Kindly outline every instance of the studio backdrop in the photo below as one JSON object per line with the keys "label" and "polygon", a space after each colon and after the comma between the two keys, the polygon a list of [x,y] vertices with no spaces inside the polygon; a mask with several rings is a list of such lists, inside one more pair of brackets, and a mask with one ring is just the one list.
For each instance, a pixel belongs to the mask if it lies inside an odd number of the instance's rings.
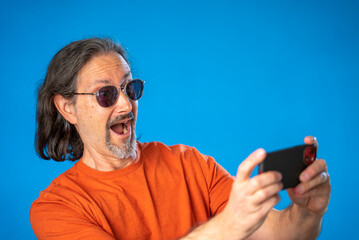
{"label": "studio backdrop", "polygon": [[[355,239],[359,211],[357,201],[359,195],[357,186],[359,118],[359,2],[346,0],[328,1],[230,1],[226,0],[200,1],[107,1],[23,1],[5,1],[0,4],[0,77],[2,85],[1,130],[1,147],[2,159],[0,181],[1,194],[0,235],[2,239],[35,239],[29,220],[29,212],[31,204],[54,178],[72,166],[71,162],[59,163],[40,159],[36,154],[34,148],[36,93],[38,86],[44,78],[47,66],[56,52],[71,41],[96,36],[114,38],[127,49],[134,78],[142,78],[146,83],[144,96],[139,102],[137,136],[141,142],[159,141],[169,145],[180,143],[196,147],[200,152],[212,156],[234,176],[238,166],[251,152],[260,147],[268,151],[301,144],[306,135],[315,135],[319,142],[318,157],[327,160],[332,186],[332,196],[319,239]],[[284,190],[278,208],[284,208],[291,202]]]}

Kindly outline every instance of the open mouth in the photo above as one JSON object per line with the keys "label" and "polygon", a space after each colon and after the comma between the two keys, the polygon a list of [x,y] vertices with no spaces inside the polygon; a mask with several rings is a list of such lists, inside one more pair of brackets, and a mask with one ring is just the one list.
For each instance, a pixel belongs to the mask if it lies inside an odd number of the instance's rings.
{"label": "open mouth", "polygon": [[128,119],[121,122],[117,123],[116,123],[110,126],[110,129],[117,134],[122,136],[126,136],[130,134],[131,130],[131,119]]}

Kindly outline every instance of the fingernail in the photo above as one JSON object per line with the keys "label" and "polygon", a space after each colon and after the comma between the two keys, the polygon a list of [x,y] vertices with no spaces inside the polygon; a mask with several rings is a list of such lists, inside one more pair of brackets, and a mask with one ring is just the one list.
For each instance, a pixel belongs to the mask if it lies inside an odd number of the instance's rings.
{"label": "fingernail", "polygon": [[277,173],[277,177],[278,181],[282,180],[282,174],[281,173]]}
{"label": "fingernail", "polygon": [[262,148],[260,148],[256,150],[255,153],[255,157],[258,158],[264,158],[264,157],[266,153],[264,149]]}
{"label": "fingernail", "polygon": [[304,173],[300,175],[300,179],[303,183],[304,182],[308,181],[310,176],[308,175],[310,174]]}
{"label": "fingernail", "polygon": [[266,151],[262,148],[260,148],[257,150],[257,154],[260,155],[264,154],[265,152]]}

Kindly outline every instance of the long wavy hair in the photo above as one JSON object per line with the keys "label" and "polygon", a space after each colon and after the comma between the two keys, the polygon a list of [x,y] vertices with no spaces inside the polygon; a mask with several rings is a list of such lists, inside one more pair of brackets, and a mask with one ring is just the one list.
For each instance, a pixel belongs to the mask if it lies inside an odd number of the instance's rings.
{"label": "long wavy hair", "polygon": [[74,161],[78,160],[83,154],[83,143],[75,127],[66,120],[59,112],[55,106],[53,99],[55,95],[60,95],[74,102],[77,85],[77,77],[79,72],[93,57],[112,52],[117,52],[129,63],[124,49],[119,44],[108,38],[91,38],[73,42],[61,49],[52,59],[48,67],[45,79],[38,90],[36,116],[36,120],[37,124],[35,138],[35,146],[37,154],[42,158],[47,160],[52,159],[56,161],[63,161],[67,160]]}

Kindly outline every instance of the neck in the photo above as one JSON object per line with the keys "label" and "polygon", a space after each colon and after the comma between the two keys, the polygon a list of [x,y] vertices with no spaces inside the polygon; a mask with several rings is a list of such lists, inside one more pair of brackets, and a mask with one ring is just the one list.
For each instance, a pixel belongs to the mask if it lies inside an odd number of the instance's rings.
{"label": "neck", "polygon": [[90,152],[86,149],[84,149],[83,157],[81,159],[86,165],[96,170],[101,171],[112,171],[124,168],[132,164],[132,163],[136,158],[136,154],[135,154],[129,158],[123,159],[116,158],[115,156],[107,156],[97,153],[92,153]]}

